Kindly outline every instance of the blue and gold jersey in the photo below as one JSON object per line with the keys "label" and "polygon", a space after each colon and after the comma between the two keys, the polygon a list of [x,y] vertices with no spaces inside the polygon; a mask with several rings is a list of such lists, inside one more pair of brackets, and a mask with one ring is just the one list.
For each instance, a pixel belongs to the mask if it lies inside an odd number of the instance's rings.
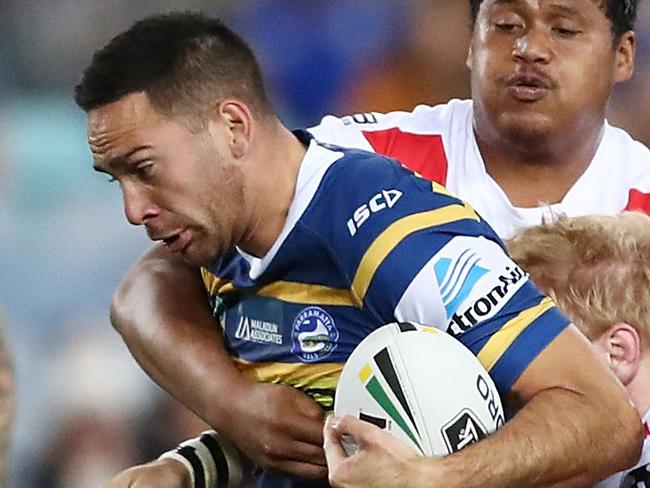
{"label": "blue and gold jersey", "polygon": [[529,280],[527,275],[508,257],[499,238],[470,206],[449,194],[442,186],[419,177],[389,158],[372,153],[320,144],[312,139],[300,169],[295,194],[284,228],[267,255],[259,259],[236,249],[218,259],[202,273],[216,314],[223,327],[226,345],[242,371],[253,380],[288,384],[309,394],[328,412],[333,406],[333,398],[338,376],[346,359],[362,338],[384,323],[408,320],[437,327],[454,335],[479,358],[503,395],[540,351],[569,323]]}

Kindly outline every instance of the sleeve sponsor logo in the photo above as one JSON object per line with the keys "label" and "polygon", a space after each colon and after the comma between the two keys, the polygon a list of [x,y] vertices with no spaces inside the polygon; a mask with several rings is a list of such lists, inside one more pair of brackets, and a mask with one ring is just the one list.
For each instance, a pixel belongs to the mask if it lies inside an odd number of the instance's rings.
{"label": "sleeve sponsor logo", "polygon": [[446,258],[442,258],[434,264],[434,269],[441,293],[441,297],[447,313],[447,316],[451,316],[457,309],[459,304],[465,300],[479,279],[487,273],[488,269],[481,267],[478,263],[480,259],[477,254],[467,248],[456,261]]}
{"label": "sleeve sponsor logo", "polygon": [[434,260],[433,266],[442,301],[449,321],[447,331],[456,337],[480,322],[494,316],[527,280],[527,274],[505,254],[498,244],[483,238],[457,237],[448,243],[438,254]]}
{"label": "sleeve sponsor logo", "polygon": [[397,202],[403,194],[400,190],[393,189],[383,190],[372,197],[368,202],[363,204],[356,209],[351,217],[347,222],[347,226],[350,236],[354,236],[364,223],[370,218],[372,214],[377,213],[387,208],[392,208]]}

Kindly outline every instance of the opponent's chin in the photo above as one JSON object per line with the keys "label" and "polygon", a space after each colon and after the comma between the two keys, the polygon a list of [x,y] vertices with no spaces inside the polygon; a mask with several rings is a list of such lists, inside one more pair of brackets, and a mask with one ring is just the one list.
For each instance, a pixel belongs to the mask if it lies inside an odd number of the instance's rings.
{"label": "opponent's chin", "polygon": [[555,119],[545,112],[532,109],[527,111],[521,111],[503,112],[498,116],[499,121],[498,123],[501,128],[501,133],[508,135],[511,140],[514,139],[527,144],[543,142],[543,139],[555,133],[559,130]]}

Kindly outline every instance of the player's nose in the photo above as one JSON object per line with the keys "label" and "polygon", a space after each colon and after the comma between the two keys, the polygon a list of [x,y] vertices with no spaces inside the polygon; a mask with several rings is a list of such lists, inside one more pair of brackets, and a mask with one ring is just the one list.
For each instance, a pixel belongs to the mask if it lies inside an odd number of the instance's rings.
{"label": "player's nose", "polygon": [[521,36],[517,37],[514,42],[513,49],[513,57],[517,60],[532,63],[548,63],[552,56],[552,50],[550,34],[540,27],[532,26],[523,32]]}
{"label": "player's nose", "polygon": [[127,220],[134,225],[142,225],[152,218],[159,214],[159,208],[154,204],[149,192],[138,187],[137,185],[125,184],[122,189],[123,193],[123,198],[124,210]]}

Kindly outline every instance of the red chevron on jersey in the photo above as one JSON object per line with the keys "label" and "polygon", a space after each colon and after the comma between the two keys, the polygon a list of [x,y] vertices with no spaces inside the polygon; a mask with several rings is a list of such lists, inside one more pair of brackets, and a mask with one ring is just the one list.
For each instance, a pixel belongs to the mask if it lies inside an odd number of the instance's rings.
{"label": "red chevron on jersey", "polygon": [[410,169],[426,178],[442,185],[446,185],[448,164],[441,136],[437,134],[417,134],[401,131],[399,128],[371,131],[361,131],[376,152],[397,159]]}
{"label": "red chevron on jersey", "polygon": [[643,212],[650,215],[650,193],[644,193],[640,191],[632,188],[629,192],[628,203],[624,210],[633,211],[635,210]]}

